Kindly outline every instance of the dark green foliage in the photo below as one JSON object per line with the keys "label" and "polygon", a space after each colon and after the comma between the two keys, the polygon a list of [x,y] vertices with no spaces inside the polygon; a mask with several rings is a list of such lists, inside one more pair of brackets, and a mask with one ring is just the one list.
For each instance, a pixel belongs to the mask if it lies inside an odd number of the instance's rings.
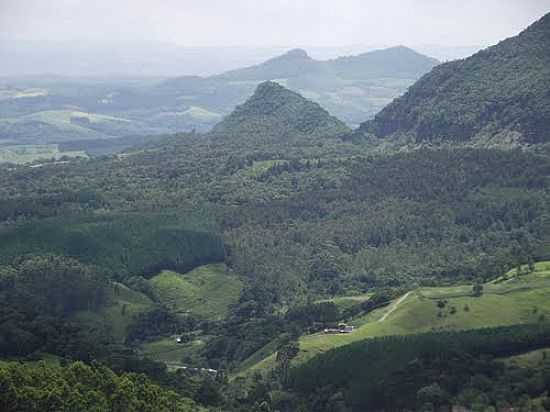
{"label": "dark green foliage", "polygon": [[90,366],[80,362],[73,363],[65,367],[49,366],[42,362],[37,365],[27,365],[19,363],[0,364],[0,410],[7,412],[58,411],[105,411],[120,412],[173,411],[186,412],[199,411],[200,409],[193,401],[155,384],[144,375],[129,373],[116,374],[105,366],[94,364]]}
{"label": "dark green foliage", "polygon": [[177,333],[179,334],[192,331],[196,328],[198,322],[191,317],[181,318],[163,308],[157,308],[151,311],[139,314],[131,326],[127,334],[127,342],[135,342],[144,341]]}
{"label": "dark green foliage", "polygon": [[316,103],[306,100],[298,94],[287,89],[274,82],[264,82],[258,86],[253,96],[237,108],[213,129],[213,137],[231,141],[237,139],[241,145],[246,143],[255,145],[268,143],[287,144],[291,143],[296,144],[312,143],[328,139],[338,137],[349,130],[346,126]]}
{"label": "dark green foliage", "polygon": [[341,316],[337,307],[333,302],[323,302],[319,303],[301,306],[298,306],[289,310],[285,316],[288,322],[294,322],[303,328],[310,326],[316,323],[319,323],[323,325],[327,325],[334,324],[340,320]]}
{"label": "dark green foliage", "polygon": [[78,212],[88,212],[105,206],[105,202],[102,196],[95,192],[82,190],[84,191],[64,191],[44,196],[35,196],[27,198],[5,199],[0,199],[0,220],[9,222],[18,221],[22,221],[34,218],[44,218],[56,216],[63,216],[65,218]]}
{"label": "dark green foliage", "polygon": [[187,229],[174,214],[130,214],[74,219],[56,219],[4,229],[0,229],[0,243],[5,244],[0,253],[0,262],[8,263],[19,256],[42,254],[55,254],[69,256],[83,262],[97,265],[120,277],[125,274],[134,274],[153,275],[164,269],[172,269],[185,272],[203,264],[223,261],[223,244],[221,238],[214,234]]}
{"label": "dark green foliage", "polygon": [[[448,404],[450,400],[447,392],[457,393],[467,386],[469,375],[482,370],[476,359],[482,356],[507,356],[547,346],[550,342],[548,324],[505,327],[458,332],[430,333],[417,335],[377,338],[369,339],[331,350],[296,368],[293,372],[293,387],[318,405],[320,411],[328,405],[326,395],[342,390],[345,394],[346,403],[354,410],[391,410],[409,408],[418,400],[424,402],[430,399],[441,404]],[[435,382],[444,385],[445,389],[430,387]],[[499,369],[488,370],[497,376]],[[539,388],[537,394],[541,394],[545,388]],[[490,368],[495,368],[495,364],[486,364]],[[483,369],[483,373],[487,373],[488,369]]]}
{"label": "dark green foliage", "polygon": [[499,135],[493,143],[510,144],[517,138],[512,132],[518,133],[524,143],[540,143],[549,141],[550,117],[550,94],[548,86],[550,78],[550,16],[548,14],[519,35],[480,52],[467,59],[443,64],[436,67],[412,86],[405,95],[397,99],[375,116],[374,120],[363,123],[355,136],[372,135],[381,138],[393,138],[408,137],[417,142],[463,142],[478,138],[486,139]]}
{"label": "dark green foliage", "polygon": [[11,267],[0,267],[0,300],[4,303],[0,312],[0,353],[5,356],[28,355],[37,351],[45,351],[75,358],[88,360],[102,356],[106,345],[109,341],[101,330],[82,329],[79,325],[70,321],[69,317],[79,310],[96,310],[104,300],[107,280],[103,272],[66,257],[50,256],[36,256],[22,261]]}
{"label": "dark green foliage", "polygon": [[54,256],[41,257],[37,256],[23,261],[15,266],[13,272],[6,275],[0,275],[0,290],[3,296],[3,300],[9,302],[12,308],[16,308],[26,313],[34,313],[55,316],[65,316],[79,310],[97,307],[102,303],[107,282],[106,277],[100,272],[84,265],[73,259]]}
{"label": "dark green foliage", "polygon": [[472,288],[472,295],[476,297],[480,297],[483,293],[483,285],[480,283],[475,283]]}

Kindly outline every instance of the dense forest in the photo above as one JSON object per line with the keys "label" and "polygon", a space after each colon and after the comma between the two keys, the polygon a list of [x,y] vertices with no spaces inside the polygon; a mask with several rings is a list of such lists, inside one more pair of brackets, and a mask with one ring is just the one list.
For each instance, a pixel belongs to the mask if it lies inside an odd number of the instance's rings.
{"label": "dense forest", "polygon": [[[546,57],[541,48],[548,36],[548,16],[517,37],[466,60],[438,66],[375,119],[354,132],[319,105],[272,81],[260,84],[251,97],[207,134],[185,133],[160,138],[116,155],[0,167],[0,358],[0,406],[6,410],[167,410],[287,411],[446,410],[454,406],[475,410],[547,410],[549,383],[545,348],[549,347],[545,286],[548,270],[537,266],[550,257],[550,157],[540,133],[544,120]],[[494,131],[523,133],[518,145],[480,148],[453,144],[415,147],[363,137],[364,131],[383,138],[406,129],[416,141],[440,139],[439,129],[464,142],[486,128],[489,113]],[[427,326],[421,333],[386,326],[385,318],[408,307],[401,305],[412,292],[417,292]],[[483,312],[516,291],[533,291],[515,320],[484,327]],[[477,112],[476,102],[497,82],[518,103],[527,91],[530,98],[521,107],[506,104],[506,120],[497,111]],[[526,57],[535,63],[528,90],[506,79]],[[508,358],[540,350],[543,358],[534,368],[512,366]],[[461,90],[468,79],[481,86],[474,102],[460,96],[449,98],[445,90]],[[450,113],[440,122],[420,113],[428,104],[430,87],[438,91],[433,113]],[[478,299],[476,309],[429,296],[445,286],[451,299]],[[375,335],[353,335],[355,326],[375,325]],[[477,113],[463,115],[455,97]],[[523,122],[531,103],[542,109]],[[466,323],[437,323],[444,317],[460,318]],[[485,82],[483,76],[503,75],[503,81]],[[415,128],[419,118],[434,129]],[[441,87],[438,75],[450,83]],[[290,57],[304,60],[296,51]]]}
{"label": "dense forest", "polygon": [[[500,409],[518,406],[525,409],[548,407],[550,400],[546,395],[550,384],[547,373],[549,365],[546,360],[538,371],[520,370],[495,359],[549,346],[548,325],[535,325],[460,332],[434,333],[400,337],[388,337],[370,340],[336,349],[294,370],[292,385],[311,400],[311,410],[326,411],[338,410],[338,404],[347,404],[354,410],[430,410],[460,405],[468,409],[481,410],[490,407]],[[530,402],[530,397],[541,398],[536,402]]]}
{"label": "dense forest", "polygon": [[398,98],[376,115],[374,120],[363,123],[357,132],[357,136],[374,136],[378,138],[404,139],[419,143],[473,142],[485,145],[513,145],[519,142],[532,143],[547,143],[550,124],[550,98],[547,85],[550,80],[550,58],[547,51],[550,47],[550,16],[546,15],[519,35],[503,41],[466,59],[443,64],[436,67],[412,86],[403,96]]}

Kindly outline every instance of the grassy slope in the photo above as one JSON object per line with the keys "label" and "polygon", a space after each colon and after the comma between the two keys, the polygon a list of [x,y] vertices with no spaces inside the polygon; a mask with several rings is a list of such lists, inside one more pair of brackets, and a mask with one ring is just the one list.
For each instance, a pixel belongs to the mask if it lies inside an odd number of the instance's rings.
{"label": "grassy slope", "polygon": [[153,309],[154,304],[148,297],[125,286],[115,282],[108,291],[106,304],[97,312],[83,311],[77,314],[76,318],[81,321],[91,326],[98,325],[106,326],[111,335],[119,342],[123,342],[127,334],[127,329],[136,314],[148,311]]}
{"label": "grassy slope", "polygon": [[548,356],[550,356],[550,348],[546,348],[542,349],[539,349],[522,354],[502,359],[507,365],[520,367],[527,368],[535,368],[541,366],[544,360],[548,359]]}
{"label": "grassy slope", "polygon": [[46,145],[27,145],[5,146],[0,146],[0,163],[5,162],[20,164],[30,163],[39,160],[47,160],[52,159],[59,160],[62,156],[73,157],[88,157],[84,151],[73,151],[61,152],[58,145],[54,144],[50,144]]}
{"label": "grassy slope", "polygon": [[[201,318],[213,320],[221,320],[228,314],[229,306],[237,302],[241,293],[242,283],[238,278],[227,273],[224,264],[212,264],[199,267],[185,274],[180,274],[170,271],[164,271],[150,280],[152,286],[160,301],[173,312],[182,314],[188,313]],[[194,364],[193,358],[204,344],[203,337],[199,336],[190,341],[182,344],[175,343],[174,337],[167,337],[143,344],[141,350],[145,356],[166,363],[169,367],[173,366]]]}
{"label": "grassy slope", "polygon": [[[353,322],[358,327],[354,333],[343,335],[333,335],[317,334],[305,336],[300,339],[300,353],[295,361],[303,362],[318,354],[343,345],[367,338],[379,336],[408,334],[443,329],[469,329],[532,322],[536,322],[541,315],[550,316],[550,262],[541,262],[536,265],[536,272],[519,278],[513,277],[514,271],[507,273],[502,282],[491,282],[484,285],[484,294],[480,297],[471,297],[471,285],[435,288],[422,288],[411,292],[398,306],[392,305],[375,311],[368,315]],[[274,362],[274,355],[270,355],[249,368],[245,372],[270,368]],[[439,309],[436,302],[440,299],[445,299],[449,302],[438,317]],[[392,311],[382,322],[379,321],[387,311]],[[449,313],[454,305],[456,313]],[[465,310],[466,305],[469,310]]]}
{"label": "grassy slope", "polygon": [[213,320],[221,320],[226,316],[230,305],[237,302],[243,285],[239,279],[227,273],[224,264],[213,264],[199,267],[185,274],[180,274],[169,271],[164,271],[152,278],[150,282],[160,301],[168,308],[177,313],[189,313],[198,317]]}
{"label": "grassy slope", "polygon": [[166,363],[168,367],[180,366],[185,365],[198,366],[196,359],[197,354],[204,345],[205,341],[199,338],[192,340],[192,341],[181,344],[176,343],[174,337],[167,337],[161,339],[146,343],[141,346],[141,351],[144,356],[157,361]]}

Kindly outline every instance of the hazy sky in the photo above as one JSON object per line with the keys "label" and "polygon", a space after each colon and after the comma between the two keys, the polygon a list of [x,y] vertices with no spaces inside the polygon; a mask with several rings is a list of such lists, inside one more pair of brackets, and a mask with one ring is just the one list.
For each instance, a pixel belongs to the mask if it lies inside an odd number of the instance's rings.
{"label": "hazy sky", "polygon": [[0,0],[0,42],[26,41],[97,45],[160,42],[188,46],[338,46],[359,44],[412,45],[418,44],[463,45],[489,45],[517,33],[550,10],[550,0],[282,0]]}

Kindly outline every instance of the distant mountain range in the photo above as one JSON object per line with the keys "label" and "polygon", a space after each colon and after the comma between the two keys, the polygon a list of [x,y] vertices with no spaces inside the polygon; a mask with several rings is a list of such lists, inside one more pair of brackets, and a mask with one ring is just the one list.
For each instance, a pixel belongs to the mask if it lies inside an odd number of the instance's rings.
{"label": "distant mountain range", "polygon": [[323,61],[313,59],[303,49],[295,49],[257,65],[231,71],[215,76],[204,78],[193,76],[187,76],[171,79],[160,85],[159,90],[175,94],[189,93],[184,98],[212,111],[226,113],[251,94],[259,82],[272,80],[320,104],[331,113],[353,127],[374,115],[394,98],[405,92],[407,87],[438,64],[437,60],[420,54],[408,48],[400,46],[352,56]]}
{"label": "distant mountain range", "polygon": [[[352,56],[322,61],[311,58],[304,50],[296,49],[257,65],[209,77],[185,76],[166,80],[142,79],[82,79],[51,77],[41,77],[3,80],[0,84],[0,144],[27,144],[62,143],[85,140],[90,142],[89,150],[93,151],[98,139],[110,139],[123,137],[126,145],[128,136],[155,135],[193,130],[207,131],[253,94],[258,84],[269,80],[274,81],[321,105],[325,109],[352,127],[371,117],[396,97],[404,93],[411,84],[438,63],[435,59],[427,57],[405,47],[395,47]],[[102,151],[109,150],[102,145]]]}
{"label": "distant mountain range", "polygon": [[550,13],[518,35],[480,52],[466,59],[439,65],[413,85],[406,94],[398,98],[376,115],[374,119],[363,123],[353,137],[371,137],[420,143],[472,143],[484,145],[507,145],[545,143],[550,141]]}
{"label": "distant mountain range", "polygon": [[280,78],[306,78],[312,76],[334,76],[348,80],[354,80],[386,77],[391,78],[413,78],[421,76],[439,63],[437,60],[420,54],[411,49],[401,46],[386,49],[373,51],[355,56],[341,57],[332,60],[322,61],[316,60],[310,57],[304,49],[294,49],[281,56],[269,60],[259,65],[227,72],[216,77],[221,79],[237,81],[256,80],[274,80]]}

